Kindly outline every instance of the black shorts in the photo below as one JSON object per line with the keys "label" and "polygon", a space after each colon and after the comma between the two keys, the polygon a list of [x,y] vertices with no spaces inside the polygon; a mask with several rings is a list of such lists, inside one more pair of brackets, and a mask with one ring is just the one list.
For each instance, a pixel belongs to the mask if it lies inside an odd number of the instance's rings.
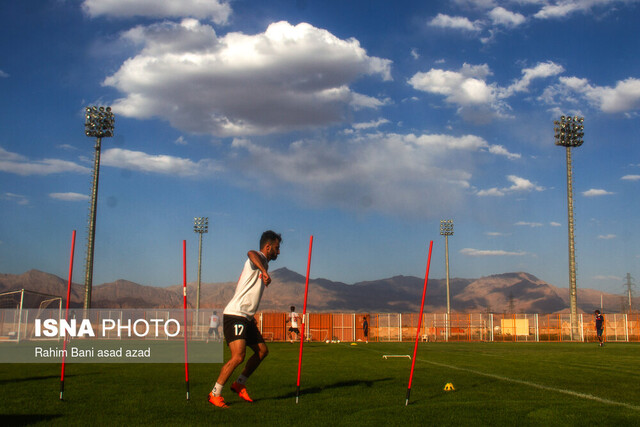
{"label": "black shorts", "polygon": [[291,327],[287,330],[290,332],[295,332],[293,333],[299,334],[299,330],[296,326],[296,328]]}
{"label": "black shorts", "polygon": [[603,335],[603,329],[599,329],[595,330],[597,331],[597,336],[599,337]]}
{"label": "black shorts", "polygon": [[260,343],[264,343],[264,340],[254,320],[250,320],[244,317],[223,314],[223,330],[225,339],[227,344],[240,339],[245,340],[247,346],[252,346]]}

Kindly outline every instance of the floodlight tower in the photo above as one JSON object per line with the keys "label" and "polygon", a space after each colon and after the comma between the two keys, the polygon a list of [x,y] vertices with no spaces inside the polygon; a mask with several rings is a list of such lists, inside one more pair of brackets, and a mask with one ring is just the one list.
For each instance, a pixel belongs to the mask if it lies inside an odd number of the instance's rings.
{"label": "floodlight tower", "polygon": [[554,120],[555,145],[566,147],[567,192],[568,210],[568,241],[569,253],[569,285],[570,307],[572,339],[579,336],[579,330],[577,312],[577,293],[576,276],[575,253],[574,230],[573,191],[573,180],[571,154],[571,148],[575,148],[583,145],[584,129],[584,118],[576,116],[572,117],[562,115],[559,122]]}
{"label": "floodlight tower", "polygon": [[201,270],[202,248],[202,238],[204,233],[208,233],[208,217],[194,217],[194,232],[199,234],[199,255],[198,262],[197,283],[196,306],[196,325],[197,325],[200,306],[200,299],[201,277]]}
{"label": "floodlight tower", "polygon": [[450,220],[440,220],[440,234],[445,236],[445,252],[446,274],[447,307],[447,318],[446,335],[448,340],[449,335],[450,313],[450,287],[449,264],[448,237],[454,235],[454,229],[453,220],[449,219]]}
{"label": "floodlight tower", "polygon": [[628,299],[628,313],[631,313],[632,309],[632,299],[633,291],[632,287],[636,285],[633,281],[633,277],[629,274],[631,273],[627,273],[626,276],[626,281],[625,285],[627,289]]}
{"label": "floodlight tower", "polygon": [[90,200],[90,214],[88,223],[87,244],[87,250],[85,270],[85,286],[84,309],[89,309],[91,305],[91,296],[93,269],[94,249],[96,218],[98,187],[101,144],[101,139],[107,137],[112,137],[114,130],[114,116],[110,107],[96,106],[86,107],[85,114],[85,136],[96,138],[92,185]]}

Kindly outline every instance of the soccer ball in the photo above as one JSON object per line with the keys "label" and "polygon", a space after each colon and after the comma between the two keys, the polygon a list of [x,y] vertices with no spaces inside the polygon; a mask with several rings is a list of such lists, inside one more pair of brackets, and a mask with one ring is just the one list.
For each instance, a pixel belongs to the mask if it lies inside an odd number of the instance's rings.
{"label": "soccer ball", "polygon": [[328,344],[331,342],[328,340],[324,341]]}

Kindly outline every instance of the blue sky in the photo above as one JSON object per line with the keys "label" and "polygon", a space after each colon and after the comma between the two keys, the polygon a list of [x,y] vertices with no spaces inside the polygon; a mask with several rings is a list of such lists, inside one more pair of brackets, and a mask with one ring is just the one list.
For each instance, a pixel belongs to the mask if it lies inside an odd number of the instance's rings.
{"label": "blue sky", "polygon": [[116,115],[115,137],[103,140],[95,253],[94,285],[123,278],[144,284],[162,286],[181,283],[181,241],[188,240],[189,282],[196,279],[197,237],[192,230],[194,216],[209,216],[210,228],[203,242],[203,282],[235,281],[248,249],[255,248],[260,232],[271,228],[283,234],[282,255],[272,266],[305,272],[309,235],[315,240],[311,275],[349,283],[399,275],[424,276],[429,241],[434,239],[431,278],[444,278],[444,239],[439,234],[439,220],[453,218],[456,232],[449,240],[452,277],[475,277],[523,270],[560,287],[568,287],[568,261],[565,150],[554,145],[553,121],[563,114],[585,116],[585,145],[573,150],[578,286],[620,293],[625,274],[640,275],[639,193],[640,51],[636,38],[640,2],[609,0],[332,1],[112,0],[1,2],[0,7],[0,94],[0,272],[17,274],[35,268],[66,277],[71,233],[78,230],[74,279],[83,282],[93,140],[83,135],[85,105],[111,105]]}

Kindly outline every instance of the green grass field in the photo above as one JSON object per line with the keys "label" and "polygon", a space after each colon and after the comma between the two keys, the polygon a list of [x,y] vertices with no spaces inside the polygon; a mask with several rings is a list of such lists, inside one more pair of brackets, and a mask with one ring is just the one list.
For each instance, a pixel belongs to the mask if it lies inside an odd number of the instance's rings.
{"label": "green grass field", "polygon": [[[404,406],[411,363],[408,358],[381,358],[386,354],[413,354],[413,343],[305,344],[300,402],[294,403],[299,344],[270,343],[270,355],[247,384],[254,401],[253,405],[242,401],[225,387],[224,395],[231,408],[224,410],[215,408],[205,400],[220,369],[220,364],[190,364],[191,401],[185,399],[184,366],[179,364],[67,364],[64,402],[59,400],[60,364],[0,364],[0,420],[2,424],[41,425],[258,425],[443,425],[586,425],[591,423],[608,426],[640,425],[640,346],[633,344],[610,344],[601,349],[594,344],[520,343],[420,343],[409,405]],[[445,383],[452,383],[456,391],[444,392]]]}

